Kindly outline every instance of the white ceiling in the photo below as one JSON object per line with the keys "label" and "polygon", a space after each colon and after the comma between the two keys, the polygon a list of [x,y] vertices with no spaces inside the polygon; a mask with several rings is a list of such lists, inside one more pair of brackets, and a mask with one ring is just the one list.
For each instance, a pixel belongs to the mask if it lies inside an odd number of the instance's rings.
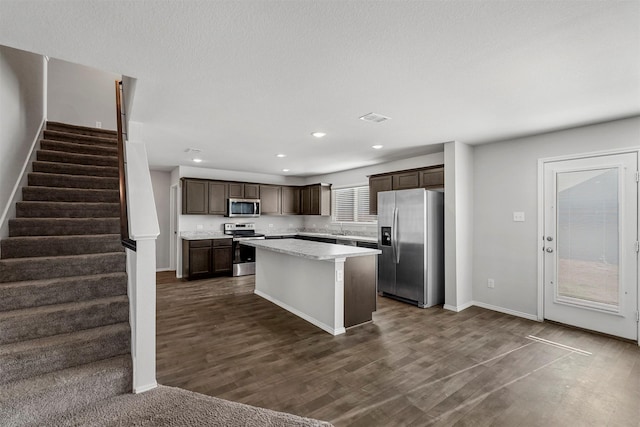
{"label": "white ceiling", "polygon": [[[307,176],[348,169],[441,150],[441,143],[455,139],[472,145],[640,114],[640,1],[113,1],[0,1],[0,6],[0,44],[138,78],[132,120],[142,122],[152,168],[169,168],[178,164],[193,165],[184,150],[190,147],[202,149],[203,167],[268,173]],[[362,121],[357,118],[373,111],[393,118],[379,125]],[[322,130],[328,135],[319,141],[309,134]],[[384,144],[383,150],[371,150],[373,144]],[[276,153],[287,153],[286,159],[275,158]]]}

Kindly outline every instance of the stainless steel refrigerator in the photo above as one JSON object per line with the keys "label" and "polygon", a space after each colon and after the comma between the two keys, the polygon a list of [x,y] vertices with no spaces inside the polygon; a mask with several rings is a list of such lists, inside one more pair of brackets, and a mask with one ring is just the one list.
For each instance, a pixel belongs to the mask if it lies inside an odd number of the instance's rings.
{"label": "stainless steel refrigerator", "polygon": [[382,252],[378,260],[378,293],[408,302],[423,308],[444,303],[444,196],[442,192],[420,189],[382,192],[378,193],[378,247]]}

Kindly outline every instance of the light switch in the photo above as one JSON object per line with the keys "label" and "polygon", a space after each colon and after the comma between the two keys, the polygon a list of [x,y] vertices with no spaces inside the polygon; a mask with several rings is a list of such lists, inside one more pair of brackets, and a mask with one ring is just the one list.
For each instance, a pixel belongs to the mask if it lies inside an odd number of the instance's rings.
{"label": "light switch", "polygon": [[516,222],[524,222],[525,220],[525,213],[523,212],[513,212],[513,221]]}
{"label": "light switch", "polygon": [[337,270],[336,273],[336,281],[338,282],[342,282],[344,279],[344,274],[343,270]]}

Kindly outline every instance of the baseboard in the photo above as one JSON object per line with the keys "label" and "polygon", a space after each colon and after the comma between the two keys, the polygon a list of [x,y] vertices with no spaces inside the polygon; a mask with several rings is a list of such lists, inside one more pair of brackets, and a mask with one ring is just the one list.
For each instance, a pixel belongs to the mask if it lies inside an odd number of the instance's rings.
{"label": "baseboard", "polygon": [[156,272],[163,272],[170,271],[174,271],[174,269],[168,267],[166,268],[156,268]]}
{"label": "baseboard", "polygon": [[464,310],[474,305],[473,301],[457,306],[450,305],[448,304],[444,304],[443,308],[450,311],[459,312]]}
{"label": "baseboard", "polygon": [[282,302],[277,299],[270,296],[259,290],[255,290],[254,293],[259,296],[267,300],[292,313],[314,325],[327,332],[335,336],[336,335],[344,334],[346,331],[345,327],[335,329],[316,319],[292,307],[287,304]]}
{"label": "baseboard", "polygon": [[134,394],[138,394],[143,393],[156,388],[158,387],[158,383],[156,382],[152,382],[154,383],[149,384],[139,387],[135,388],[133,391]]}
{"label": "baseboard", "polygon": [[484,303],[483,302],[473,301],[472,305],[483,308],[515,316],[535,321],[539,321],[538,316],[505,308]]}

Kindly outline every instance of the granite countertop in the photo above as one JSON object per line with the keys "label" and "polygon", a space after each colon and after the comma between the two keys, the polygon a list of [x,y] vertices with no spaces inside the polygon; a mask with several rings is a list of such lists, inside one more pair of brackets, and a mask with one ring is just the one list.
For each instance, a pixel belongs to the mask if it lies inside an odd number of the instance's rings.
{"label": "granite countertop", "polygon": [[374,255],[380,254],[381,250],[340,245],[293,239],[278,239],[274,240],[250,240],[241,242],[241,244],[258,248],[309,259],[320,260],[333,260],[339,258]]}
{"label": "granite countertop", "polygon": [[347,240],[367,242],[377,243],[377,237],[373,237],[353,235],[346,235],[325,233],[313,232],[297,232],[298,235],[315,237],[319,237],[335,239],[340,240]]}
{"label": "granite countertop", "polygon": [[196,240],[217,239],[228,239],[232,238],[232,236],[224,234],[218,231],[191,231],[189,232],[181,232],[180,237],[185,240]]}

